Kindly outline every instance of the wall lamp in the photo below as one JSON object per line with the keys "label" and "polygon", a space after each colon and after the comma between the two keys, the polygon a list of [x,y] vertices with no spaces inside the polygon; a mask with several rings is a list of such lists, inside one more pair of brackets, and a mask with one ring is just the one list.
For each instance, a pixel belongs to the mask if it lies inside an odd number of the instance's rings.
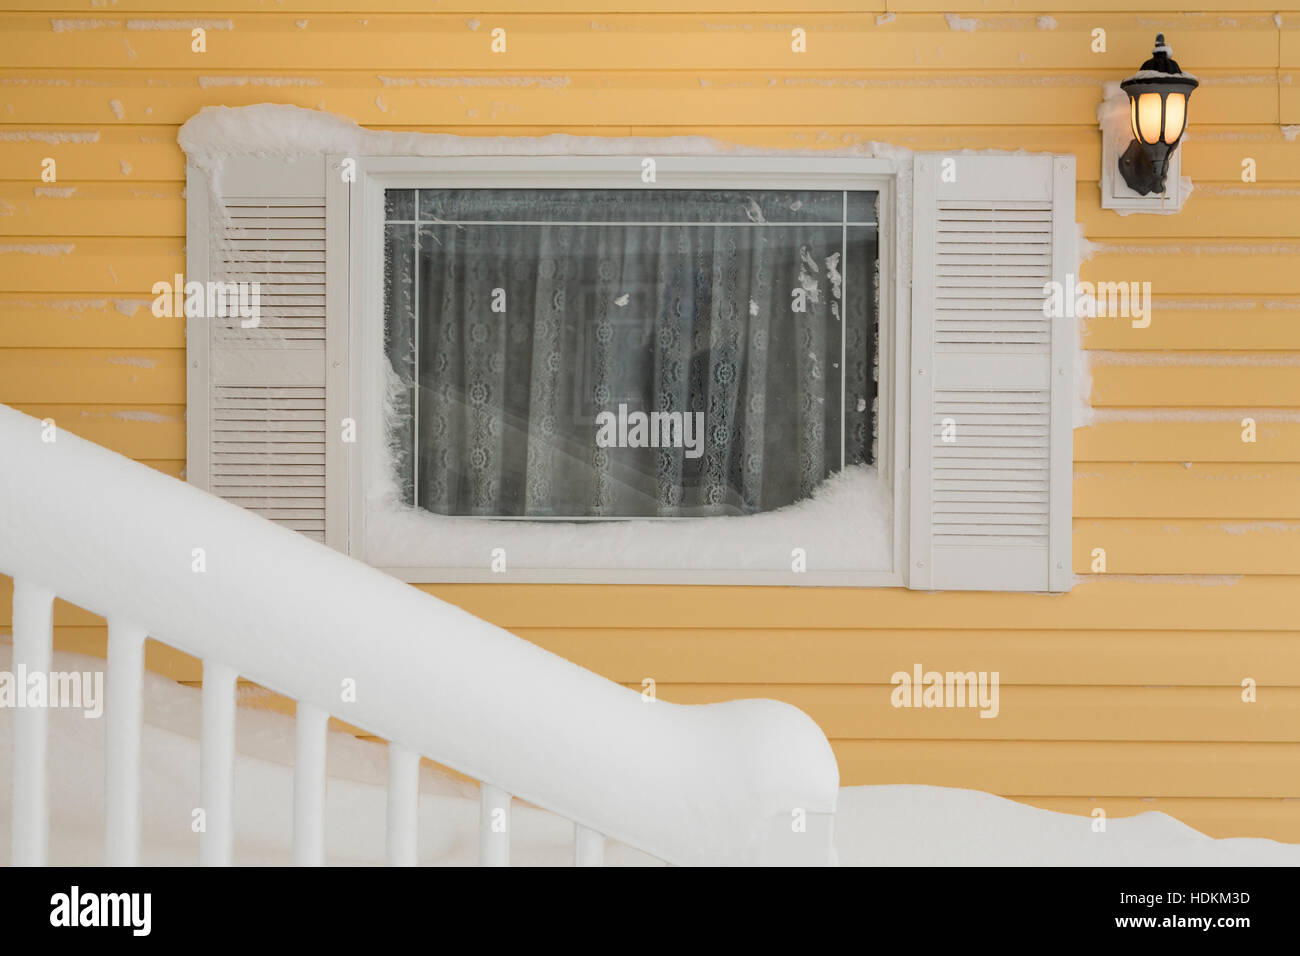
{"label": "wall lamp", "polygon": [[1168,158],[1174,152],[1186,127],[1188,99],[1199,83],[1195,76],[1182,72],[1178,64],[1169,57],[1170,51],[1163,34],[1157,34],[1152,58],[1145,62],[1137,73],[1121,82],[1120,86],[1129,97],[1131,126],[1134,138],[1118,161],[1120,172],[1130,188],[1142,195],[1164,192]]}

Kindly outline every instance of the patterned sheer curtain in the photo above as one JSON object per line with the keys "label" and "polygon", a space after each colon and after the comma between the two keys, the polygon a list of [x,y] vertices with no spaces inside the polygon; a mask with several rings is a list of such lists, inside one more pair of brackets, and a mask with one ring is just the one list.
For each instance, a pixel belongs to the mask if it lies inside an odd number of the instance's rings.
{"label": "patterned sheer curtain", "polygon": [[386,349],[398,387],[391,439],[401,491],[408,503],[440,514],[545,518],[685,517],[761,512],[799,501],[836,470],[871,461],[875,401],[875,194],[834,191],[571,190],[420,190],[387,192]]}

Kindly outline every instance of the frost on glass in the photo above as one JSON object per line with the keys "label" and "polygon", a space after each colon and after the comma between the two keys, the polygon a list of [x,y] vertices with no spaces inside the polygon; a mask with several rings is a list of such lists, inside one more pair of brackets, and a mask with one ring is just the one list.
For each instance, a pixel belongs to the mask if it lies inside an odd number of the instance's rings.
{"label": "frost on glass", "polygon": [[395,384],[389,418],[395,475],[404,501],[439,514],[545,518],[685,517],[754,514],[805,500],[831,475],[853,465],[871,465],[876,397],[876,194],[867,192],[763,190],[499,190],[421,189],[386,192],[386,348]]}

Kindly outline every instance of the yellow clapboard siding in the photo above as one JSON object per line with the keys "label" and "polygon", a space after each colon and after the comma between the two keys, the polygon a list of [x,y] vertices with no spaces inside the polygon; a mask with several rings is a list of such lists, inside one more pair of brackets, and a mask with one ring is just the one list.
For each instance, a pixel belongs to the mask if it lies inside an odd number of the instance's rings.
{"label": "yellow clapboard siding", "polygon": [[890,741],[832,740],[832,745],[839,763],[842,783],[921,784],[977,789],[999,794],[1038,796],[1075,796],[1084,792],[1095,796],[1222,797],[1300,797],[1300,743],[1035,741]]}
{"label": "yellow clapboard siding", "polygon": [[[1096,184],[1100,174],[1101,136],[1094,117],[1084,125],[1001,125],[960,126],[936,125],[926,116],[926,122],[907,126],[852,126],[823,124],[812,128],[788,123],[780,126],[687,126],[669,125],[633,127],[630,134],[640,136],[702,135],[737,144],[771,148],[849,148],[876,142],[920,150],[1002,149],[1074,154],[1078,181]],[[1256,159],[1258,186],[1290,182],[1298,177],[1297,146],[1276,126],[1209,126],[1198,113],[1196,127],[1189,137],[1194,146],[1181,150],[1182,172],[1197,182],[1229,184],[1239,180],[1244,153]],[[1146,217],[1121,217],[1109,212],[1110,218],[1143,223]],[[602,130],[587,130],[587,134],[606,135]]]}
{"label": "yellow clapboard siding", "polygon": [[[1202,182],[1239,183],[1243,169],[1242,160],[1247,157],[1256,159],[1257,184],[1294,181],[1299,175],[1295,140],[1289,137],[1277,126],[1261,127],[1212,128],[1198,121],[1179,147],[1183,174],[1193,179],[1194,184]],[[1153,227],[1150,234],[1160,234]],[[1079,175],[1084,176],[1081,164]]]}
{"label": "yellow clapboard siding", "polygon": [[973,629],[1184,629],[1279,630],[1295,627],[1294,600],[1300,577],[1280,575],[1202,580],[1083,579],[1067,594],[1049,595],[966,592],[918,592],[897,588],[708,587],[498,584],[440,584],[416,586],[502,626],[612,627],[635,621],[642,627],[743,628],[899,627]]}
{"label": "yellow clapboard siding", "polygon": [[93,124],[76,128],[46,123],[0,128],[0,177],[34,185],[40,180],[43,158],[50,157],[56,160],[57,186],[89,181],[137,180],[147,182],[184,180],[184,159],[176,144],[177,126],[126,125],[103,127]]}
{"label": "yellow clapboard siding", "polygon": [[1213,838],[1260,837],[1300,844],[1300,801],[1281,798],[1241,798],[1231,799],[1166,797],[1158,798],[1118,797],[1029,797],[1006,795],[1011,799],[1044,809],[1090,817],[1094,808],[1101,807],[1110,819],[1127,817],[1146,812],[1162,812]]}
{"label": "yellow clapboard siding", "polygon": [[1300,631],[1257,632],[1210,630],[1145,631],[1109,630],[1068,631],[1036,630],[874,629],[867,625],[857,628],[793,627],[787,630],[726,628],[513,628],[520,636],[614,680],[638,686],[647,677],[662,683],[717,683],[886,684],[897,670],[916,662],[946,669],[1000,670],[1002,684],[1224,686],[1240,675],[1252,676],[1259,686],[1300,686]]}
{"label": "yellow clapboard siding", "polygon": [[72,296],[64,294],[0,294],[0,348],[26,347],[113,348],[185,348],[185,321],[183,317],[155,317],[152,313],[153,296]]}
{"label": "yellow clapboard siding", "polygon": [[1229,412],[1212,421],[1104,422],[1074,431],[1075,463],[1100,461],[1249,462],[1300,462],[1300,415],[1293,421],[1276,422],[1259,417],[1256,427],[1256,443],[1242,442],[1242,417],[1252,415],[1252,410],[1243,409],[1238,412]]}
{"label": "yellow clapboard siding", "polygon": [[1094,549],[1105,549],[1106,573],[1139,574],[1259,574],[1263,575],[1300,573],[1300,521],[1234,521],[1199,519],[1075,519],[1073,530],[1073,570],[1079,574],[1091,573]]}
{"label": "yellow clapboard siding", "polygon": [[181,239],[138,238],[126,243],[107,238],[15,237],[0,242],[0,288],[9,293],[43,292],[68,294],[92,293],[133,298],[152,297],[149,292],[155,282],[185,271],[184,243]]}
{"label": "yellow clapboard siding", "polygon": [[185,234],[185,204],[181,186],[174,183],[127,182],[108,184],[77,184],[69,182],[65,171],[62,184],[0,183],[0,209],[8,213],[0,217],[0,236],[48,237],[53,236],[166,236],[183,238]]}
{"label": "yellow clapboard siding", "polygon": [[1150,282],[1154,294],[1175,295],[1234,293],[1246,295],[1276,294],[1300,295],[1300,271],[1288,267],[1300,253],[1300,244],[1294,242],[1274,242],[1254,240],[1232,241],[1188,239],[1174,242],[1152,241],[1125,243],[1099,243],[1096,255],[1084,262],[1081,269],[1083,279],[1094,282]]}
{"label": "yellow clapboard siding", "polygon": [[[975,14],[986,14],[1023,12],[1028,5],[1038,12],[1073,12],[1080,6],[1080,0],[1029,0],[1028,4],[1019,0],[889,0],[889,9],[910,12],[923,12],[952,10]],[[1144,10],[1180,13],[1193,17],[1197,14],[1221,12],[1227,9],[1237,14],[1253,11],[1264,12],[1300,10],[1300,0],[1190,0],[1141,0],[1140,6]],[[1134,5],[1130,0],[1086,0],[1088,8],[1097,11],[1130,11]]]}
{"label": "yellow clapboard siding", "polygon": [[[556,12],[624,13],[631,12],[762,11],[783,12],[789,10],[792,0],[648,0],[547,0],[545,9]],[[276,9],[310,14],[336,12],[356,15],[366,13],[423,12],[430,8],[429,0],[277,0]],[[119,0],[111,6],[112,11],[173,14],[212,14],[212,0]],[[441,11],[471,14],[529,12],[537,6],[533,0],[442,0],[437,5]],[[829,12],[884,11],[885,0],[811,0],[806,9]],[[75,4],[75,0],[23,0],[23,9],[57,12],[95,13],[95,7]],[[266,0],[228,0],[220,5],[223,11],[252,13],[266,11]],[[1191,9],[1204,0],[1192,0]],[[1287,9],[1288,0],[1283,0],[1280,9]]]}
{"label": "yellow clapboard siding", "polygon": [[[794,0],[562,0],[547,0],[545,9],[556,12],[627,13],[714,11],[719,12],[752,11],[789,12]],[[1077,12],[1080,0],[1033,0],[1029,4],[1018,0],[888,0],[889,10],[914,12],[973,11],[1015,14],[1030,12]],[[429,9],[428,0],[277,0],[276,9],[309,13],[344,12],[353,14],[391,12],[420,12]],[[1300,11],[1299,0],[1145,0],[1140,4],[1144,10],[1182,13],[1236,11]],[[211,0],[121,0],[111,6],[112,12],[212,13]],[[472,14],[529,12],[537,5],[527,0],[441,0],[439,10]],[[887,8],[884,0],[812,0],[799,6],[801,10],[850,13],[865,10],[882,12]],[[100,8],[76,4],[71,0],[23,0],[23,10],[86,13]],[[1101,12],[1128,13],[1134,5],[1126,0],[1087,0],[1087,8]],[[265,0],[228,0],[220,8],[233,12],[256,12],[266,10]]]}
{"label": "yellow clapboard siding", "polygon": [[1300,407],[1300,365],[1281,352],[1282,359],[1274,366],[1267,358],[1238,360],[1240,364],[1220,365],[1206,359],[1205,364],[1164,365],[1154,358],[1144,365],[1140,356],[1130,359],[1134,364],[1101,364],[1095,359],[1091,369],[1092,381],[1091,404],[1095,407],[1119,406],[1170,407],[1238,406],[1243,407]]}
{"label": "yellow clapboard siding", "polygon": [[137,460],[183,460],[186,456],[184,405],[151,405],[144,408],[117,405],[17,404],[11,406],[38,419],[52,420],[60,431],[66,431]]}
{"label": "yellow clapboard siding", "polygon": [[1084,347],[1090,349],[1131,350],[1235,351],[1300,351],[1300,297],[1256,296],[1203,296],[1187,298],[1152,295],[1150,325],[1135,328],[1133,317],[1101,317],[1085,320]]}
{"label": "yellow clapboard siding", "polygon": [[[382,121],[376,127],[407,132],[435,132],[480,137],[507,135],[528,137],[559,133],[602,136],[702,136],[740,145],[780,149],[814,148],[819,149],[849,148],[876,142],[923,150],[1002,149],[1075,154],[1079,181],[1096,183],[1100,169],[1100,134],[1095,123],[1074,126],[820,125],[619,126],[561,125],[535,126],[408,126]],[[31,185],[38,177],[43,157],[56,157],[60,185],[94,182],[184,182],[184,158],[176,146],[177,126],[91,126],[72,129],[49,126],[8,127],[0,131],[0,177]],[[1183,172],[1197,182],[1232,184],[1240,175],[1243,154],[1248,153],[1257,163],[1258,185],[1289,182],[1296,177],[1296,148],[1276,126],[1211,127],[1198,123],[1189,140],[1195,145],[1182,151]],[[1113,216],[1109,218],[1123,222],[1145,220]]]}
{"label": "yellow clapboard siding", "polygon": [[[167,125],[132,125],[99,126],[96,122],[76,127],[29,124],[0,128],[0,180],[11,180],[31,185],[39,179],[42,160],[46,157],[56,158],[59,186],[86,182],[185,183],[185,159],[176,142],[180,122]],[[477,136],[498,135],[539,136],[554,133],[591,134],[592,129],[584,124],[568,127],[424,127],[418,131],[473,134]],[[603,127],[599,135],[628,135],[628,128]]]}
{"label": "yellow clapboard siding", "polygon": [[1280,88],[1279,93],[1279,123],[1290,126],[1300,125],[1300,86],[1300,72],[1284,72],[1279,75]]}
{"label": "yellow clapboard siding", "polygon": [[[0,71],[0,96],[13,124],[44,123],[54,114],[71,123],[180,123],[206,105],[248,105],[272,100],[349,115],[362,124],[524,123],[661,124],[848,123],[868,115],[881,124],[903,124],[922,114],[936,122],[1093,124],[1102,85],[1115,78],[1112,70],[1077,71],[1042,77],[1015,72],[967,72],[827,71],[791,73],[786,68],[767,71],[673,71],[494,73],[468,77],[440,72],[394,73],[323,70],[285,73],[268,70],[256,76],[197,71],[160,71],[149,75],[111,70],[77,70],[74,79],[54,71]],[[1209,124],[1278,122],[1277,74],[1203,71],[1197,102],[1197,119]]]}
{"label": "yellow clapboard siding", "polygon": [[[780,18],[708,14],[682,15],[619,15],[598,19],[582,15],[501,15],[491,26],[507,31],[507,53],[493,53],[491,32],[457,14],[375,15],[360,22],[355,15],[321,14],[306,20],[284,12],[210,18],[202,67],[216,70],[257,69],[274,62],[284,70],[364,69],[378,62],[393,70],[422,70],[434,60],[440,70],[477,71],[500,69],[504,61],[515,70],[547,69],[580,63],[587,70],[723,69],[855,69],[868,62],[875,69],[994,69],[1014,66],[1029,70],[1128,68],[1149,56],[1154,31],[1180,29],[1180,18],[1106,17],[1107,51],[1092,51],[1091,32],[1099,23],[1095,14],[1062,15],[1051,30],[1042,29],[1033,15],[997,18],[996,28],[985,32],[956,30],[939,14],[904,15],[880,24],[874,14],[835,15],[802,11],[797,4]],[[193,68],[196,60],[188,30],[134,30],[132,18],[109,15],[55,18],[31,13],[0,15],[0,60],[15,68],[73,69],[92,63],[99,67],[148,70]],[[1271,16],[1240,16],[1233,31],[1181,30],[1179,55],[1190,62],[1267,67],[1278,66],[1278,30]],[[796,26],[806,31],[806,53],[793,51],[791,31]]]}
{"label": "yellow clapboard siding", "polygon": [[0,402],[8,404],[49,403],[116,403],[136,405],[175,405],[185,402],[185,353],[183,349],[142,349],[125,352],[117,350],[63,348],[59,349],[0,349]]}
{"label": "yellow clapboard siding", "polygon": [[[514,628],[521,637],[618,682],[639,688],[647,676],[660,683],[775,684],[831,685],[849,682],[862,685],[886,684],[895,672],[916,663],[947,669],[1000,670],[1002,686],[1057,685],[1221,687],[1239,675],[1252,677],[1262,689],[1300,687],[1300,632],[1150,631],[1006,631],[795,629],[780,631],[757,629],[619,629]],[[59,624],[55,628],[56,647],[66,651],[104,656],[105,625]],[[149,668],[179,680],[201,680],[201,663],[178,651],[171,656],[159,650],[158,667],[150,661]],[[10,608],[0,599],[5,628]]]}
{"label": "yellow clapboard siding", "polygon": [[1280,32],[1279,62],[1282,67],[1295,67],[1300,66],[1300,17],[1283,18],[1282,28]]}
{"label": "yellow clapboard siding", "polygon": [[[1167,216],[1160,230],[1161,236],[1208,238],[1295,238],[1300,218],[1300,182],[1212,183],[1195,182],[1192,194],[1179,214]],[[1089,239],[1144,239],[1152,234],[1151,226],[1137,216],[1122,216],[1101,208],[1101,194],[1097,183],[1080,181],[1077,188],[1076,215]],[[1300,152],[1284,169],[1274,171],[1300,177],[1300,156]]]}
{"label": "yellow clapboard siding", "polygon": [[[656,698],[682,704],[706,704],[738,699],[762,698],[784,701],[805,711],[831,739],[1054,741],[1215,741],[1300,742],[1300,687],[1268,688],[1258,692],[1256,703],[1243,703],[1241,686],[1181,688],[1147,687],[1051,687],[1000,684],[996,708],[993,718],[981,716],[982,705],[973,696],[961,707],[895,707],[892,702],[900,689],[892,684],[655,684]],[[975,669],[958,663],[945,667],[941,661],[920,662],[926,670],[963,672]],[[898,670],[912,675],[912,660],[899,659]],[[626,685],[644,693],[639,682]]]}
{"label": "yellow clapboard siding", "polygon": [[1075,466],[1074,483],[1074,517],[1099,517],[1300,519],[1300,465],[1267,464],[1261,465],[1188,463],[1095,463]]}

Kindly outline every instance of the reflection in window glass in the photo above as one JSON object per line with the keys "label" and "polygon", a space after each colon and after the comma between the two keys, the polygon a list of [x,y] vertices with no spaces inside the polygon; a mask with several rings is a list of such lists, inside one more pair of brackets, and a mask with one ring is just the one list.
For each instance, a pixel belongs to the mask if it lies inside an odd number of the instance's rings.
{"label": "reflection in window glass", "polygon": [[876,339],[877,194],[870,192],[761,190],[687,190],[407,189],[386,191],[385,347],[399,388],[392,439],[400,488],[407,502],[439,514],[547,518],[689,517],[763,512],[806,498],[828,476],[846,466],[872,462]]}

